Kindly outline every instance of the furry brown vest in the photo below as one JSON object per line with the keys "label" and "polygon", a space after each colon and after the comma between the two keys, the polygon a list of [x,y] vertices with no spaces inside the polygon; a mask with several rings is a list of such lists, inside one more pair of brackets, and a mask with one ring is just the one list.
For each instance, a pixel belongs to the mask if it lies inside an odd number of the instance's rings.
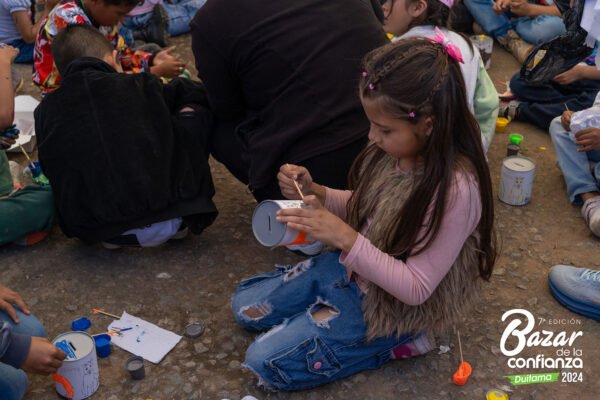
{"label": "furry brown vest", "polygon": [[[367,293],[363,301],[364,317],[368,326],[367,338],[370,340],[382,336],[398,335],[426,330],[434,334],[440,334],[447,331],[464,317],[478,299],[480,292],[480,283],[478,267],[478,233],[474,232],[467,240],[462,250],[449,271],[429,298],[422,305],[412,306],[403,303],[373,283],[369,283]],[[417,169],[409,173],[403,172],[396,168],[396,162],[392,157],[386,156],[375,167],[375,171],[382,171],[371,182],[369,190],[365,192],[371,194],[360,200],[360,216],[371,216],[371,220],[365,236],[378,248],[384,248],[386,240],[385,233],[388,229],[393,216],[398,214],[409,195],[422,177],[422,169]]]}

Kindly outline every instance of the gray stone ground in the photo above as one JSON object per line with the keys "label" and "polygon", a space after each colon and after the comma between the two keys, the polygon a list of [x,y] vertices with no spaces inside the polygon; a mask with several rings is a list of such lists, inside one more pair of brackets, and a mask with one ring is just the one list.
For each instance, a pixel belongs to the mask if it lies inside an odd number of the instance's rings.
{"label": "gray stone ground", "polygon": [[[269,251],[253,239],[250,223],[255,201],[221,165],[212,163],[217,191],[216,202],[220,211],[217,221],[203,235],[155,249],[108,251],[98,246],[90,247],[66,238],[56,226],[49,239],[32,248],[6,246],[0,249],[0,282],[20,292],[45,325],[50,338],[68,330],[72,319],[87,315],[93,322],[92,332],[102,331],[111,319],[90,314],[90,308],[100,307],[116,314],[124,310],[180,334],[186,323],[202,319],[209,328],[198,340],[183,339],[159,365],[146,364],[147,376],[143,381],[131,381],[122,366],[129,354],[114,347],[111,357],[100,360],[101,385],[94,399],[241,399],[246,393],[264,399],[483,399],[487,389],[509,384],[504,375],[553,371],[558,368],[515,370],[507,367],[507,358],[499,352],[499,343],[505,325],[500,319],[504,312],[513,308],[527,308],[537,317],[549,319],[575,318],[579,325],[549,325],[547,321],[535,327],[555,332],[581,330],[585,333],[574,345],[583,351],[583,383],[535,384],[511,388],[510,400],[541,399],[598,399],[600,387],[596,376],[600,363],[597,350],[600,334],[597,323],[569,312],[557,304],[547,289],[547,272],[553,264],[564,263],[594,267],[600,267],[599,240],[593,237],[585,226],[578,209],[569,205],[549,136],[529,124],[513,123],[508,130],[525,134],[525,153],[538,163],[532,203],[519,209],[496,202],[497,227],[502,247],[493,278],[484,288],[484,301],[461,329],[465,357],[474,367],[473,375],[465,387],[453,386],[451,379],[458,362],[456,338],[450,337],[451,351],[442,355],[435,351],[423,357],[389,363],[379,370],[365,372],[318,389],[295,393],[266,393],[255,387],[255,379],[240,368],[247,347],[255,337],[236,326],[230,310],[230,297],[240,280],[250,275],[268,270],[276,263],[293,263],[301,259],[282,250]],[[517,63],[503,50],[495,48],[490,74],[496,82],[517,72]],[[499,182],[500,165],[508,138],[506,134],[497,134],[490,152],[490,162],[495,189]],[[33,376],[27,399],[56,399],[51,378]],[[174,39],[178,47],[176,51],[192,64],[189,35]],[[524,351],[529,356],[543,353],[550,357],[554,351],[536,348]],[[27,84],[24,92],[35,94],[35,89]],[[26,76],[29,70],[24,66],[20,71]],[[166,271],[168,278],[157,277]]]}

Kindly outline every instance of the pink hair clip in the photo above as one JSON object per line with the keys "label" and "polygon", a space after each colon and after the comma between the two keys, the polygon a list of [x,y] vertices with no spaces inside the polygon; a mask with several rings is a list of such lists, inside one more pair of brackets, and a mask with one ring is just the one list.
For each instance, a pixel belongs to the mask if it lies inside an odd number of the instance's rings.
{"label": "pink hair clip", "polygon": [[454,0],[438,0],[449,8],[451,8],[453,6],[454,2]]}
{"label": "pink hair clip", "polygon": [[435,29],[435,37],[429,37],[428,39],[432,41],[441,45],[444,49],[447,54],[457,62],[464,63],[460,49],[452,43],[448,37],[444,35],[444,34],[437,26]]}
{"label": "pink hair clip", "polygon": [[409,118],[414,119],[416,117],[416,113],[413,111],[412,111],[408,113]]}
{"label": "pink hair clip", "polygon": [[367,77],[368,75],[369,74],[365,71],[362,71],[361,75],[363,76],[361,77]]}
{"label": "pink hair clip", "polygon": [[373,83],[369,83],[368,86],[368,87],[371,91],[375,90],[375,85]]}

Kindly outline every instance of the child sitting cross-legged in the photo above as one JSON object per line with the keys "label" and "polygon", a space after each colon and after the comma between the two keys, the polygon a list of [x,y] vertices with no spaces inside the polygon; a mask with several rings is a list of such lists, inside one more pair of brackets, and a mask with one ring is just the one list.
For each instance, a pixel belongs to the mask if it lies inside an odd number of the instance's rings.
{"label": "child sitting cross-legged", "polygon": [[212,123],[212,115],[200,105],[208,103],[202,85],[186,79],[176,78],[165,85],[154,74],[123,74],[112,44],[98,30],[86,25],[73,25],[62,30],[55,39],[52,49],[55,61],[63,79],[61,87],[47,95],[35,112],[40,163],[53,188],[60,224],[66,235],[91,243],[101,241],[109,248],[128,246],[150,247],[184,236],[188,228],[197,235],[215,219],[217,212],[212,200],[214,189],[208,164],[207,139]]}
{"label": "child sitting cross-legged", "polygon": [[550,125],[550,133],[556,152],[559,165],[563,173],[567,188],[567,193],[572,204],[582,206],[581,212],[585,222],[593,234],[600,237],[600,94],[598,94],[592,107],[576,113],[572,111],[565,111],[562,116],[554,119]]}

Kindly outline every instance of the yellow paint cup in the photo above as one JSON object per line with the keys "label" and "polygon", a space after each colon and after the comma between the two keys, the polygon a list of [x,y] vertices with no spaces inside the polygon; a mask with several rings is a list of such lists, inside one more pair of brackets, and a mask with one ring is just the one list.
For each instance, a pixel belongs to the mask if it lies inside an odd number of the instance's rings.
{"label": "yellow paint cup", "polygon": [[509,118],[499,117],[498,117],[496,121],[496,129],[495,127],[496,133],[504,133],[507,127],[511,120]]}

